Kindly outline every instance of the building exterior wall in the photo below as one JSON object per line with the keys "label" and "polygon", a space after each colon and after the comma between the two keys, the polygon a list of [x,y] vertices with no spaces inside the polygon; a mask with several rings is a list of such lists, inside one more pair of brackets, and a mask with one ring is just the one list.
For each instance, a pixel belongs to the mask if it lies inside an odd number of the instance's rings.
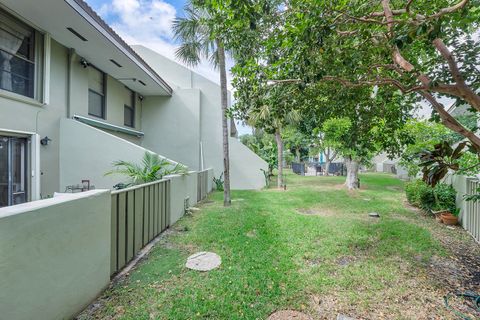
{"label": "building exterior wall", "polygon": [[265,161],[236,139],[230,137],[229,141],[230,151],[231,184],[231,188],[243,190],[252,189],[262,189],[265,185],[265,178],[262,170],[268,171],[268,166]]}
{"label": "building exterior wall", "polygon": [[51,44],[50,83],[50,100],[48,105],[43,105],[39,103],[29,103],[24,100],[15,100],[9,97],[3,96],[0,89],[0,131],[4,129],[16,131],[25,131],[39,134],[40,138],[48,136],[51,140],[47,146],[40,146],[41,189],[41,196],[45,196],[59,190],[59,184],[58,176],[59,168],[59,124],[60,118],[65,117],[66,113],[67,91],[66,87],[67,79],[67,51],[63,46],[52,40]]}
{"label": "building exterior wall", "polygon": [[98,190],[12,206],[0,209],[0,271],[2,275],[0,279],[0,302],[1,318],[10,320],[45,319],[67,319],[87,305],[92,300],[108,285],[110,278],[110,192],[106,190]]}
{"label": "building exterior wall", "polygon": [[[213,175],[218,178],[223,170],[223,142],[220,93],[220,86],[205,78],[143,46],[134,46],[134,48],[144,59],[150,65],[159,73],[165,76],[165,80],[175,89],[172,98],[148,97],[144,103],[143,116],[143,122],[145,134],[144,146],[168,157],[189,165],[193,169],[201,170],[207,168],[213,168]],[[259,167],[266,168],[267,164],[250,150],[234,139],[230,139],[230,153],[231,161],[235,161],[231,167],[232,189],[259,189],[265,185],[264,177]],[[254,165],[250,166],[244,159],[250,159],[254,160]]]}
{"label": "building exterior wall", "polygon": [[[80,57],[74,56],[71,66],[71,94],[68,98],[68,87],[69,53],[68,49],[52,39],[50,50],[50,84],[49,103],[45,105],[19,96],[18,99],[12,99],[12,94],[3,94],[0,89],[0,132],[10,130],[15,131],[37,133],[41,139],[48,136],[51,140],[47,146],[40,146],[40,173],[35,173],[40,175],[40,196],[43,198],[51,196],[54,192],[63,190],[64,185],[60,184],[60,120],[75,114],[91,118],[99,119],[88,115],[88,69],[81,66]],[[123,84],[107,75],[106,88],[106,117],[105,122],[124,127],[124,114],[122,96]],[[141,130],[141,118],[142,102],[136,94],[136,103],[135,130]],[[142,143],[141,138],[119,133],[111,133],[138,145]],[[70,103],[70,111],[68,107]]]}
{"label": "building exterior wall", "polygon": [[128,182],[126,177],[121,175],[115,174],[105,176],[105,174],[113,169],[112,162],[120,160],[141,163],[143,157],[147,149],[108,133],[104,131],[79,122],[75,120],[63,118],[60,122],[60,130],[61,134],[60,141],[60,191],[65,190],[66,186],[80,184],[82,180],[86,179],[97,188],[105,188],[110,189],[116,184],[123,182]]}
{"label": "building exterior wall", "polygon": [[196,89],[176,89],[171,97],[146,97],[144,101],[143,120],[142,119],[145,135],[142,142],[144,147],[158,152],[167,157],[184,164],[193,170],[200,170],[200,91]]}

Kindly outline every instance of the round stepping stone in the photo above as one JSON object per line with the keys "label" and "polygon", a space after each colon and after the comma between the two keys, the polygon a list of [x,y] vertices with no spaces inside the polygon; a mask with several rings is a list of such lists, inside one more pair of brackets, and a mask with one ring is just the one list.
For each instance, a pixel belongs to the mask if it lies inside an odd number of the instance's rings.
{"label": "round stepping stone", "polygon": [[216,268],[220,266],[221,262],[221,257],[213,252],[199,252],[193,255],[192,255],[187,258],[186,267],[193,270],[202,271],[209,271]]}
{"label": "round stepping stone", "polygon": [[378,218],[381,216],[376,212],[372,212],[368,214],[370,215],[368,216]]}
{"label": "round stepping stone", "polygon": [[266,319],[269,320],[311,320],[312,318],[306,314],[298,311],[290,310],[281,310],[273,313]]}

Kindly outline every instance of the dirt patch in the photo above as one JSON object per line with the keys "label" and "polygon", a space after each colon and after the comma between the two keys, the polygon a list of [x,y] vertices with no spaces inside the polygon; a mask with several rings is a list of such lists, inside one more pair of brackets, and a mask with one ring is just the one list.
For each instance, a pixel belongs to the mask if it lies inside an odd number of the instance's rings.
{"label": "dirt patch", "polygon": [[335,262],[338,265],[342,267],[346,267],[352,264],[357,261],[357,258],[353,256],[344,256],[337,258]]}
{"label": "dirt patch", "polygon": [[336,215],[338,214],[334,211],[330,209],[322,208],[300,208],[296,210],[298,214],[305,215],[319,216],[326,217],[331,217]]}
{"label": "dirt patch", "polygon": [[388,190],[393,191],[397,191],[395,192],[402,191],[403,191],[403,188],[399,186],[386,186],[385,188]]}
{"label": "dirt patch", "polygon": [[433,278],[438,281],[441,285],[453,292],[473,291],[480,292],[480,246],[460,227],[448,228],[444,225],[438,222],[431,216],[421,210],[406,203],[406,207],[416,212],[417,216],[411,217],[407,217],[397,214],[391,215],[396,219],[415,224],[427,229],[431,234],[448,252],[448,256],[444,257],[434,256],[427,262]]}
{"label": "dirt patch", "polygon": [[252,230],[246,233],[246,236],[250,238],[257,238],[257,230],[255,229]]}
{"label": "dirt patch", "polygon": [[305,262],[306,265],[310,267],[314,267],[320,265],[323,261],[323,259],[318,257],[314,257],[316,258],[304,258]]}
{"label": "dirt patch", "polygon": [[304,313],[298,311],[292,310],[280,310],[282,311],[277,311],[271,314],[267,319],[268,320],[312,320],[312,318],[308,315]]}

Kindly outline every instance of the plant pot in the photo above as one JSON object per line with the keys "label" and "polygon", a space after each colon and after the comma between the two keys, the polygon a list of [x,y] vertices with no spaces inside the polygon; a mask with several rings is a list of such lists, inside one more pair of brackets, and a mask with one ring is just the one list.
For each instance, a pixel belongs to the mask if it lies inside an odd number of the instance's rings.
{"label": "plant pot", "polygon": [[447,211],[445,210],[433,211],[432,209],[431,213],[435,216],[436,221],[437,221],[441,223],[443,222],[442,219],[442,215],[444,214],[448,214],[446,213],[451,214]]}
{"label": "plant pot", "polygon": [[446,213],[448,214],[442,214],[442,222],[446,225],[457,225],[458,223],[458,217],[457,217],[450,213]]}

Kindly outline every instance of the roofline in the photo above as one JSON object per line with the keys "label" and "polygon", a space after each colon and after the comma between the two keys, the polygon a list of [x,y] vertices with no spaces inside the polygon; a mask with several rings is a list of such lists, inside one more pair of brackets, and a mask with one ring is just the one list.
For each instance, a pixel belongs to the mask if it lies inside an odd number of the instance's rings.
{"label": "roofline", "polygon": [[[99,31],[111,42],[121,50],[129,58],[140,67],[155,81],[160,85],[165,88],[167,92],[171,95],[173,90],[166,81],[162,79],[160,75],[137,54],[134,49],[123,40],[101,17],[83,0],[64,0],[68,4],[88,22]],[[91,23],[90,19],[94,20],[102,30],[98,30],[97,26]],[[106,32],[113,39],[109,39],[102,31]]]}

